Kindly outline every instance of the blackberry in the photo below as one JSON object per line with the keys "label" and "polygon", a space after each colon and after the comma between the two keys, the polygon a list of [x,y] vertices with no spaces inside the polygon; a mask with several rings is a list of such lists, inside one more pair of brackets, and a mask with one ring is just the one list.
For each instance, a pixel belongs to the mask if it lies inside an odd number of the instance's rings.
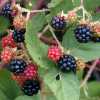
{"label": "blackberry", "polygon": [[8,69],[15,74],[19,74],[24,72],[24,71],[27,66],[26,62],[24,60],[20,59],[13,59],[10,63]]}
{"label": "blackberry", "polygon": [[90,29],[91,28],[86,25],[79,25],[75,30],[75,36],[78,42],[82,43],[86,43],[90,41],[92,37],[92,33]]}
{"label": "blackberry", "polygon": [[93,37],[92,40],[94,42],[100,42],[100,37]]}
{"label": "blackberry", "polygon": [[11,5],[10,1],[9,3],[8,1],[4,6],[1,11],[1,14],[6,17],[10,17],[11,15],[12,10]]}
{"label": "blackberry", "polygon": [[56,16],[52,18],[51,25],[55,30],[64,30],[66,26],[66,22],[65,22],[64,18],[57,16]]}
{"label": "blackberry", "polygon": [[74,57],[70,55],[64,55],[59,59],[58,64],[58,66],[62,72],[69,72],[74,71],[72,72],[76,73],[76,68],[77,64],[76,66],[76,61]]}
{"label": "blackberry", "polygon": [[35,94],[37,94],[40,89],[40,82],[37,80],[29,80],[25,81],[25,82],[22,87],[22,91],[26,94],[24,95],[33,96]]}
{"label": "blackberry", "polygon": [[17,30],[14,30],[13,34],[13,38],[16,43],[24,42],[24,37],[25,33],[24,35],[25,31],[26,30],[19,30],[21,31]]}

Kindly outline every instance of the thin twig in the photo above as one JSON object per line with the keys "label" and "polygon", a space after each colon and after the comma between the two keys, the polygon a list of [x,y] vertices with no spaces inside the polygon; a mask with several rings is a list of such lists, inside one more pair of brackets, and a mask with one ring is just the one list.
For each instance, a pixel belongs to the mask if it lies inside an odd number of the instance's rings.
{"label": "thin twig", "polygon": [[84,0],[81,0],[81,6],[85,5],[84,4],[84,1],[83,3]]}
{"label": "thin twig", "polygon": [[44,42],[45,44],[50,45],[57,45],[57,42],[51,37],[52,38],[42,35],[40,38],[40,40]]}
{"label": "thin twig", "polygon": [[95,60],[93,64],[87,74],[85,78],[81,84],[80,87],[81,89],[84,85],[85,87],[85,85],[87,82],[92,73],[96,66],[99,60],[98,58],[97,60]]}
{"label": "thin twig", "polygon": [[42,35],[43,37],[43,33],[44,35],[45,33],[49,28],[47,24],[46,26],[41,33],[38,34],[39,39]]}
{"label": "thin twig", "polygon": [[63,48],[61,44],[57,38],[54,32],[52,27],[49,25],[48,26],[50,31],[52,35],[56,41],[58,45],[62,51],[63,52],[64,52]]}

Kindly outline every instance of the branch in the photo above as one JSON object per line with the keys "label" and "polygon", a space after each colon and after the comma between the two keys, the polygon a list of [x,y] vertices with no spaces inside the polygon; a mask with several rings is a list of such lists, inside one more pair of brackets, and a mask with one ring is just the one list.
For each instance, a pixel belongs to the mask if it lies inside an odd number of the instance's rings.
{"label": "branch", "polygon": [[57,45],[57,42],[52,38],[42,35],[43,36],[39,37],[41,41],[43,41],[45,44],[50,45]]}
{"label": "branch", "polygon": [[99,61],[99,59],[98,59],[96,60],[95,60],[87,74],[85,78],[81,84],[80,87],[81,88],[86,85],[87,82],[92,73],[96,66]]}

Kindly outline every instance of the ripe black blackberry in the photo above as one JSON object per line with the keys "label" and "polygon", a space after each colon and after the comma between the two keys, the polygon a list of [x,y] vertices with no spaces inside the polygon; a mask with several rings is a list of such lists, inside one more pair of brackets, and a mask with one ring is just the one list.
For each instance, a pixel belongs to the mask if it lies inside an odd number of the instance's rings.
{"label": "ripe black blackberry", "polygon": [[16,43],[24,42],[25,37],[24,39],[25,31],[23,28],[22,30],[18,31],[20,30],[14,30],[13,34],[13,38]]}
{"label": "ripe black blackberry", "polygon": [[66,25],[66,20],[65,22],[64,18],[57,16],[56,16],[52,18],[51,25],[56,31],[59,30],[57,31],[61,30],[60,31],[65,29]]}
{"label": "ripe black blackberry", "polygon": [[1,12],[2,15],[9,18],[11,15],[12,10],[11,3],[9,2],[7,2],[2,9]]}
{"label": "ripe black blackberry", "polygon": [[19,74],[24,72],[24,71],[27,66],[26,62],[24,60],[20,59],[13,59],[10,63],[8,69],[15,74]]}
{"label": "ripe black blackberry", "polygon": [[64,56],[60,58],[58,62],[58,66],[62,72],[71,72],[71,71],[75,73],[76,73],[76,68],[77,64],[76,66],[76,61],[74,57],[70,55],[62,55]]}
{"label": "ripe black blackberry", "polygon": [[37,94],[40,89],[40,82],[37,80],[29,80],[25,81],[25,82],[22,87],[22,91],[23,91],[25,95],[32,96],[35,94]]}
{"label": "ripe black blackberry", "polygon": [[82,43],[86,43],[90,41],[92,38],[92,33],[89,26],[85,25],[79,25],[75,30],[75,36],[78,42]]}
{"label": "ripe black blackberry", "polygon": [[93,37],[92,40],[94,42],[100,42],[100,37]]}

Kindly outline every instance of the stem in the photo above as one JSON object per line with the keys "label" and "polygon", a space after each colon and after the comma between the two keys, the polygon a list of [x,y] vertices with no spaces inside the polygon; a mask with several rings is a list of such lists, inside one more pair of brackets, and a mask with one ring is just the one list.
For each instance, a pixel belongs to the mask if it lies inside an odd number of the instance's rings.
{"label": "stem", "polygon": [[39,39],[48,29],[49,29],[48,24],[43,30],[42,32],[38,34]]}
{"label": "stem", "polygon": [[97,60],[95,60],[93,64],[87,74],[85,78],[80,86],[80,88],[81,88],[86,85],[87,82],[92,73],[96,66],[99,60],[98,58]]}
{"label": "stem", "polygon": [[82,4],[83,16],[83,21],[85,21],[85,10],[83,5]]}
{"label": "stem", "polygon": [[29,12],[34,13],[45,12],[50,11],[50,9],[44,9],[40,10],[35,10]]}
{"label": "stem", "polygon": [[31,11],[28,9],[20,7],[20,5],[18,4],[16,5],[18,9],[22,12],[25,12],[30,13],[28,12],[33,13],[38,13],[43,12],[50,11],[50,9],[46,9],[38,10],[33,10]]}
{"label": "stem", "polygon": [[46,44],[49,45],[57,45],[57,42],[52,38],[45,36],[41,36],[40,39],[42,41]]}
{"label": "stem", "polygon": [[83,3],[84,0],[81,0],[81,6],[85,5],[84,4],[84,1]]}
{"label": "stem", "polygon": [[61,49],[63,52],[63,48],[56,36],[54,32],[52,27],[49,25],[48,26],[50,31],[52,35],[56,41],[58,45]]}

